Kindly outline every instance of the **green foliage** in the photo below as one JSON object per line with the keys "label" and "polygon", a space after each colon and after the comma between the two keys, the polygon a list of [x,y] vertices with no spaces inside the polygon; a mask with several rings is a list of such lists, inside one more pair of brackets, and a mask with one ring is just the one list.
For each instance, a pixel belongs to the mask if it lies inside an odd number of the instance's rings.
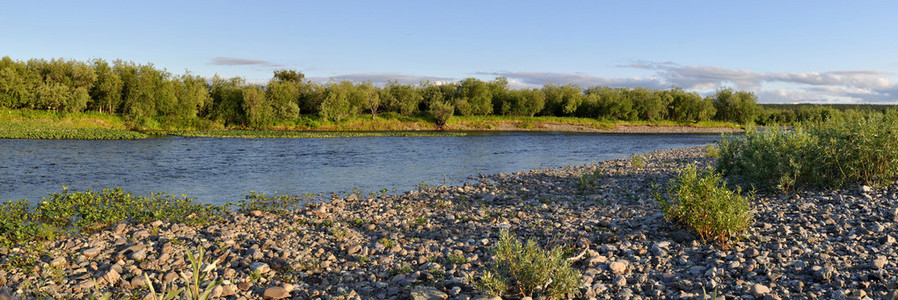
{"label": "green foliage", "polygon": [[188,258],[191,263],[191,275],[186,286],[187,294],[186,293],[187,299],[194,299],[203,300],[211,298],[212,291],[224,281],[221,280],[215,280],[206,285],[205,289],[200,289],[201,285],[205,282],[207,276],[214,270],[215,266],[214,264],[209,264],[205,271],[202,269],[204,265],[204,248],[200,247],[199,246],[197,255],[194,255],[191,251],[187,251]]}
{"label": "green foliage", "polygon": [[240,200],[236,206],[238,212],[245,213],[256,210],[268,213],[283,214],[296,209],[310,200],[309,197],[304,197],[289,195],[278,195],[275,192],[274,196],[265,196],[265,193],[260,193],[258,194],[251,190],[248,195],[245,196],[245,198]]}
{"label": "green foliage", "polygon": [[756,103],[758,98],[752,92],[740,91],[735,91],[730,88],[724,88],[717,91],[714,95],[710,96],[714,104],[716,112],[715,119],[725,121],[737,122],[743,124],[753,124],[760,113],[760,109]]}
{"label": "green foliage", "polygon": [[437,102],[433,102],[430,107],[430,112],[432,116],[436,119],[436,124],[441,127],[446,125],[447,121],[451,118],[453,114],[455,109],[453,105],[447,102],[439,101]]}
{"label": "green foliage", "polygon": [[199,131],[183,130],[178,130],[174,131],[163,131],[153,132],[154,134],[161,135],[189,136],[200,137],[223,137],[246,138],[324,138],[357,137],[391,136],[404,137],[417,137],[456,136],[464,136],[466,133],[448,132],[409,131],[385,132],[353,132],[339,131],[323,132],[301,131],[252,130],[203,130]]}
{"label": "green foliage", "polygon": [[0,245],[13,245],[31,241],[50,240],[59,236],[92,232],[100,230],[118,222],[129,221],[140,223],[147,223],[157,220],[179,223],[194,224],[206,224],[221,220],[227,212],[227,208],[207,204],[195,203],[193,198],[168,196],[161,194],[154,194],[150,197],[142,197],[134,196],[119,189],[113,189],[96,193],[91,191],[71,193],[66,192],[53,194],[46,198],[35,207],[31,207],[24,201],[8,202],[3,205],[3,212],[0,212]]}
{"label": "green foliage", "polygon": [[393,111],[398,112],[404,115],[408,115],[416,112],[420,103],[423,101],[423,97],[415,87],[411,85],[404,85],[397,82],[390,82],[384,89],[385,92],[383,100],[385,100]]}
{"label": "green foliage", "polygon": [[[417,86],[392,82],[381,88],[373,86],[370,82],[354,83],[347,81],[323,84],[307,81],[303,73],[292,70],[276,70],[268,84],[252,84],[239,77],[227,78],[216,76],[210,80],[188,73],[177,76],[151,65],[115,60],[110,63],[100,59],[84,62],[63,59],[17,61],[4,56],[0,61],[0,107],[15,109],[37,109],[61,112],[81,112],[86,110],[125,115],[134,129],[158,129],[153,122],[156,118],[185,119],[201,118],[228,127],[264,129],[307,122],[299,113],[339,122],[362,113],[370,113],[374,120],[380,113],[395,113],[408,116],[421,112],[432,112],[448,109],[447,102],[461,116],[483,116],[487,115],[581,117],[607,120],[700,122],[714,119],[728,122],[774,124],[827,120],[841,117],[843,111],[871,108],[850,106],[840,107],[780,106],[776,108],[758,109],[756,96],[752,93],[725,88],[706,98],[676,87],[666,90],[642,88],[581,87],[571,84],[560,85],[548,84],[539,89],[509,90],[507,79],[500,77],[488,82],[472,77],[451,83],[423,83]],[[433,119],[438,123],[445,120],[438,117]]]}
{"label": "green foliage", "polygon": [[748,229],[752,221],[750,202],[752,195],[746,197],[741,195],[741,188],[737,187],[735,191],[728,189],[720,174],[709,170],[700,172],[695,165],[690,164],[680,171],[678,175],[670,182],[666,196],[661,195],[656,192],[654,196],[664,214],[666,219],[683,225],[696,231],[703,240],[713,242],[723,247],[727,247],[731,241],[738,239],[744,231]]}
{"label": "green foliage", "polygon": [[795,127],[794,131],[771,128],[764,130],[748,130],[743,137],[731,137],[720,140],[720,157],[716,168],[727,175],[734,175],[759,189],[788,191],[811,187],[843,187],[854,184],[885,185],[898,180],[898,114],[894,110],[881,114],[858,115]]}
{"label": "green foliage", "polygon": [[487,271],[475,282],[475,286],[482,292],[500,296],[506,293],[528,297],[533,297],[539,295],[549,298],[559,298],[577,293],[577,289],[581,283],[580,274],[570,266],[570,262],[564,257],[562,247],[556,247],[550,250],[543,250],[532,240],[528,240],[526,244],[522,243],[506,230],[501,230],[500,238],[492,253],[493,259]]}
{"label": "green foliage", "polygon": [[[150,292],[145,298],[156,300],[164,300],[177,299],[180,295],[182,299],[197,300],[202,300],[211,299],[213,290],[223,282],[222,280],[216,280],[207,282],[206,279],[215,268],[215,264],[204,264],[204,249],[200,247],[196,256],[191,251],[187,251],[188,258],[190,261],[191,265],[189,278],[185,278],[185,287],[179,289],[174,282],[162,286],[161,294],[157,292],[148,275],[144,272],[144,278]],[[205,288],[200,289],[205,282]]]}
{"label": "green foliage", "polygon": [[465,100],[460,103],[457,102],[455,106],[459,109],[459,113],[466,116],[471,115],[488,115],[493,112],[492,97],[489,87],[487,83],[475,78],[466,78],[460,82],[458,94],[460,98]]}
{"label": "green foliage", "polygon": [[644,157],[640,155],[634,154],[629,159],[631,166],[638,169],[644,167],[645,162],[644,161]]}

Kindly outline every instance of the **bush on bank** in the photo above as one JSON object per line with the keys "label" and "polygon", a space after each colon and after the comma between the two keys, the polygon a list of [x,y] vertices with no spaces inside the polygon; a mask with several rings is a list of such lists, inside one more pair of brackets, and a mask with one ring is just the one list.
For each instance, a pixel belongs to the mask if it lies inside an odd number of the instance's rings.
{"label": "bush on bank", "polygon": [[796,126],[793,130],[770,128],[762,130],[747,130],[743,137],[732,136],[720,140],[720,156],[716,169],[727,175],[732,175],[743,182],[762,190],[792,191],[807,188],[822,188],[845,187],[856,184],[879,186],[886,185],[898,179],[898,112],[893,110],[880,114],[858,115],[800,126]]}

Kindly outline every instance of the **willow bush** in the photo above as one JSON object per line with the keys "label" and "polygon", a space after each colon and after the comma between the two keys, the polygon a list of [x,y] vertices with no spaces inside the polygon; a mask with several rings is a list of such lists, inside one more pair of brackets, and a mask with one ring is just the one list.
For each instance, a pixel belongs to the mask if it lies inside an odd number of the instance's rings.
{"label": "willow bush", "polygon": [[734,190],[729,189],[720,174],[710,170],[699,171],[695,165],[690,164],[680,171],[678,176],[671,180],[666,197],[656,193],[655,197],[667,220],[678,223],[696,231],[703,241],[715,243],[723,247],[727,247],[731,241],[737,240],[751,224],[753,218],[750,206],[751,195],[742,197],[739,186]]}

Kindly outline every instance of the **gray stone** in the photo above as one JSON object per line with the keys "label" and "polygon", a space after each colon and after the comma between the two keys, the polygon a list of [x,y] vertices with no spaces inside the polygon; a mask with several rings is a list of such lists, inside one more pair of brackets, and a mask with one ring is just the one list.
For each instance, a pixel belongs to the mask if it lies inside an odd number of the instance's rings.
{"label": "gray stone", "polygon": [[82,251],[82,253],[85,257],[90,258],[91,258],[95,257],[101,253],[102,249],[99,247],[94,247],[92,248],[86,249]]}
{"label": "gray stone", "polygon": [[50,262],[50,265],[54,267],[62,267],[66,265],[67,263],[67,261],[65,257],[57,257]]}
{"label": "gray stone", "polygon": [[134,288],[138,288],[143,287],[147,285],[146,278],[143,276],[135,276],[131,279],[130,283],[133,289]]}
{"label": "gray stone", "polygon": [[134,239],[140,240],[148,238],[151,235],[149,231],[145,230],[141,230],[141,231],[136,232],[132,235]]}
{"label": "gray stone", "polygon": [[873,260],[873,265],[875,269],[883,269],[888,262],[888,260],[882,257],[879,257]]}
{"label": "gray stone", "polygon": [[624,260],[619,260],[609,264],[608,269],[617,274],[622,274],[627,271],[628,266],[628,262]]}
{"label": "gray stone", "polygon": [[413,300],[440,300],[447,299],[449,296],[436,288],[431,286],[416,286],[411,290],[410,295]]}
{"label": "gray stone", "polygon": [[259,262],[255,262],[250,265],[250,269],[252,273],[265,274],[269,272],[271,270],[269,265],[266,263]]}
{"label": "gray stone", "polygon": [[0,287],[0,300],[10,300],[14,299],[8,287],[4,286],[2,287]]}
{"label": "gray stone", "polygon": [[142,249],[132,253],[131,256],[132,259],[137,261],[141,261],[145,259],[146,259],[147,255],[146,251]]}
{"label": "gray stone", "polygon": [[613,281],[613,283],[615,286],[622,287],[626,286],[627,282],[626,278],[622,275],[617,275]]}
{"label": "gray stone", "polygon": [[751,294],[755,296],[756,297],[761,297],[769,293],[770,293],[770,289],[767,286],[759,284],[754,284],[751,288]]}

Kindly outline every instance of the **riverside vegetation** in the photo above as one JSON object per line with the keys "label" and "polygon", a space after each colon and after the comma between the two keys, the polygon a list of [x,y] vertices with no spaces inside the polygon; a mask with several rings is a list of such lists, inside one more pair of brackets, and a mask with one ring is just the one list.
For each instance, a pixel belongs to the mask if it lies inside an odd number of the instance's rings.
{"label": "riverside vegetation", "polygon": [[[759,106],[753,93],[725,88],[705,97],[679,88],[666,89],[590,87],[548,84],[538,89],[510,89],[505,78],[488,81],[472,78],[450,83],[401,84],[393,81],[380,88],[369,83],[331,82],[326,84],[311,82],[300,71],[278,70],[270,81],[261,85],[246,83],[242,78],[203,78],[192,74],[174,75],[151,64],[142,65],[120,60],[109,62],[99,59],[86,62],[63,59],[16,61],[4,56],[0,61],[0,108],[12,110],[37,110],[55,112],[55,117],[0,119],[0,138],[141,138],[141,133],[126,133],[122,130],[171,130],[262,129],[314,131],[490,130],[497,128],[508,130],[578,130],[569,128],[551,129],[556,124],[608,129],[622,124],[690,126],[737,127],[741,124],[788,124],[836,118],[847,112],[879,113],[879,106],[838,107],[834,106]],[[115,119],[115,122],[82,125],[57,122],[50,128],[17,123],[84,118]],[[112,130],[85,129],[102,127]],[[96,114],[78,115],[89,111]]]}
{"label": "riverside vegetation", "polygon": [[[152,290],[208,290],[211,297],[285,298],[373,298],[430,297],[468,299],[481,293],[505,297],[588,298],[654,298],[667,299],[701,297],[708,291],[723,297],[786,298],[887,298],[897,294],[895,237],[898,233],[898,187],[894,173],[882,172],[894,167],[894,159],[884,159],[885,168],[852,167],[852,158],[874,163],[897,152],[889,144],[894,112],[881,116],[823,124],[842,134],[826,135],[829,139],[807,138],[815,129],[767,130],[722,140],[720,146],[667,150],[584,166],[480,176],[473,185],[428,187],[403,195],[353,193],[321,202],[307,196],[254,194],[228,208],[192,204],[189,198],[157,195],[142,199],[120,191],[61,193],[31,208],[24,202],[8,202],[3,210],[0,285],[12,287],[12,294],[33,297],[76,297],[105,293],[116,298],[142,298]],[[766,179],[755,173],[764,168],[732,168],[734,162],[745,162],[756,153],[790,139],[802,139],[803,149],[830,149],[832,143],[868,143],[876,148],[837,144],[849,150],[840,172],[818,167],[833,183],[819,187],[816,181],[797,181],[783,195],[780,174],[771,171]],[[183,266],[195,249],[211,254],[209,261]],[[756,188],[757,195],[729,189],[722,174],[733,184]],[[204,281],[191,277],[203,273]]]}

